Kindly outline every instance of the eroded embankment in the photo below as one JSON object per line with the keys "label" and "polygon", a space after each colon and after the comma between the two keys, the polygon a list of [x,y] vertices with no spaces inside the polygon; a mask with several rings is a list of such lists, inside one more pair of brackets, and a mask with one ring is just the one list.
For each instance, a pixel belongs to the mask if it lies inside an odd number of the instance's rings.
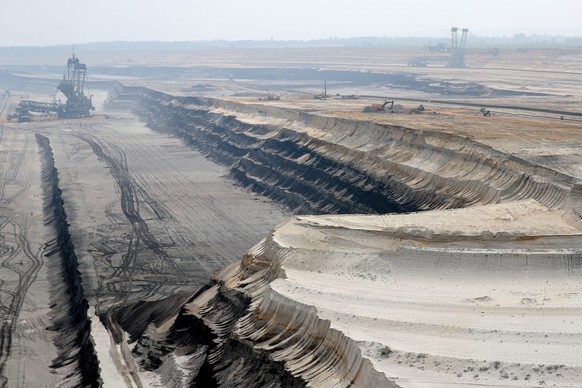
{"label": "eroded embankment", "polygon": [[133,348],[133,356],[143,369],[159,374],[161,383],[169,387],[195,386],[214,387],[302,387],[306,386],[325,387],[394,387],[398,386],[376,371],[369,360],[364,359],[358,346],[341,332],[330,327],[330,322],[319,318],[316,310],[312,307],[282,298],[267,288],[270,282],[285,275],[280,266],[282,250],[269,237],[244,256],[242,264],[234,264],[221,271],[210,284],[202,289],[185,304],[179,313],[161,320],[151,319],[148,327],[137,339]]}
{"label": "eroded embankment", "polygon": [[369,360],[362,358],[360,350],[353,341],[341,332],[330,327],[330,322],[319,318],[315,308],[280,296],[267,286],[276,279],[286,277],[281,265],[287,252],[274,243],[271,235],[258,244],[245,255],[240,265],[234,265],[219,274],[216,279],[224,290],[234,289],[249,296],[251,301],[247,314],[236,322],[231,336],[242,342],[250,343],[259,351],[269,353],[273,360],[281,362],[289,372],[304,379],[310,386],[321,387],[397,387],[397,385],[375,370]]}
{"label": "eroded embankment", "polygon": [[156,374],[158,382],[165,387],[179,388],[188,386],[211,387],[303,387],[307,385],[304,379],[289,372],[280,360],[271,358],[270,353],[256,348],[253,343],[231,335],[234,325],[246,314],[251,299],[245,292],[220,285],[218,282],[213,282],[185,300],[186,293],[155,302],[143,302],[114,309],[109,317],[109,328],[119,327],[119,332],[112,334],[122,337],[121,329],[129,335],[129,342],[133,342],[132,356],[141,369]]}
{"label": "eroded embankment", "polygon": [[493,149],[464,137],[440,132],[431,132],[328,116],[293,109],[192,97],[175,97],[149,90],[143,96],[141,113],[152,128],[179,136],[215,161],[230,166],[231,175],[245,186],[288,206],[297,213],[329,213],[380,214],[421,210],[459,208],[531,198],[552,208],[563,203],[574,183],[572,178]]}
{"label": "eroded embankment", "polygon": [[90,332],[91,323],[87,315],[88,303],[84,296],[83,288],[73,244],[69,232],[67,220],[60,189],[57,169],[55,168],[53,155],[49,139],[37,133],[36,138],[40,149],[42,169],[44,221],[52,232],[45,247],[45,253],[48,276],[51,287],[51,312],[52,326],[47,329],[57,332],[54,342],[58,352],[58,356],[53,362],[52,366],[58,373],[63,375],[62,387],[101,387],[100,370]]}

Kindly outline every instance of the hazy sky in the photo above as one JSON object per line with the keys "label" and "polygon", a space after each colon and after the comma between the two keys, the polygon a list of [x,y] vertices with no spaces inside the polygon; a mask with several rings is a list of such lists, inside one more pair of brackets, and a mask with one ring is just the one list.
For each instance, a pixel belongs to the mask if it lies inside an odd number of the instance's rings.
{"label": "hazy sky", "polygon": [[511,35],[515,33],[582,36],[582,0],[302,0],[39,0],[0,0],[0,46],[65,44],[124,40],[131,41],[176,41],[221,39],[236,40],[251,39],[302,40],[332,37],[379,36],[428,36],[449,37],[450,26],[467,27],[473,34],[495,36]]}

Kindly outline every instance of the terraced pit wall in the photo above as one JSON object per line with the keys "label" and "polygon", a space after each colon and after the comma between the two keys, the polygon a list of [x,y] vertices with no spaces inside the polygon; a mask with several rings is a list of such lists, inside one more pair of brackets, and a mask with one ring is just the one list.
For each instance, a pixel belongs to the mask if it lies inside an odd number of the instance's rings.
{"label": "terraced pit wall", "polygon": [[465,137],[439,132],[432,132],[329,116],[286,108],[205,98],[177,97],[153,91],[142,94],[140,114],[153,129],[166,132],[180,137],[212,159],[230,167],[230,174],[243,185],[288,206],[299,214],[341,213],[372,214],[467,207],[530,198],[550,207],[561,206],[575,182],[573,178],[531,163],[512,155],[505,154]]}
{"label": "terraced pit wall", "polygon": [[[206,98],[180,97],[143,89],[138,112],[151,128],[177,136],[218,163],[229,166],[231,176],[246,187],[289,207],[297,214],[347,213],[370,214],[460,208],[527,199],[533,199],[551,209],[564,208],[574,222],[580,222],[580,211],[573,206],[572,194],[580,191],[573,178],[496,150],[461,136],[361,121],[276,106]],[[270,282],[285,275],[279,264],[285,256],[268,237],[250,251],[239,264],[232,265],[216,276],[213,282],[185,305],[176,321],[183,325],[172,328],[173,333],[180,333],[182,339],[173,338],[172,343],[189,343],[184,334],[205,333],[193,343],[204,342],[204,346],[196,346],[195,366],[190,368],[216,386],[245,386],[231,379],[242,370],[239,363],[253,363],[262,357],[280,365],[299,382],[314,386],[398,386],[375,370],[351,340],[319,318],[315,309],[281,297],[268,286]],[[431,231],[419,227],[405,233],[430,238]],[[185,353],[183,345],[174,348],[180,355]],[[264,371],[254,375],[253,380],[261,377]],[[237,354],[234,349],[246,349]],[[144,343],[152,339],[143,337]]]}
{"label": "terraced pit wall", "polygon": [[51,367],[59,374],[63,376],[61,387],[97,387],[101,386],[99,363],[95,351],[91,336],[91,324],[87,314],[89,304],[85,298],[74,247],[69,232],[67,220],[60,189],[57,169],[55,168],[53,155],[49,139],[37,133],[36,140],[39,145],[42,167],[44,221],[52,229],[53,233],[49,238],[45,248],[45,254],[48,274],[48,278],[51,284],[51,309],[50,316],[53,324],[48,329],[56,332],[55,343],[58,354]]}

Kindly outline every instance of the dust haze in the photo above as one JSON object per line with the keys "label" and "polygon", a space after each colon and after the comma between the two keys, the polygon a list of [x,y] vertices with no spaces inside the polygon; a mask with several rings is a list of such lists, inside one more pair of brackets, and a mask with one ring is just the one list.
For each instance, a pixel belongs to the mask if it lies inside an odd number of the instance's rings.
{"label": "dust haze", "polygon": [[299,1],[274,3],[266,0],[207,2],[179,0],[160,1],[146,0],[83,2],[68,0],[45,1],[27,0],[23,1],[2,1],[0,13],[4,15],[0,38],[0,46],[34,45],[39,46],[95,42],[124,41],[163,41],[222,40],[302,40],[323,39],[331,37],[394,36],[417,36],[446,37],[444,26],[469,26],[474,34],[484,36],[510,36],[516,33],[577,36],[582,35],[578,15],[582,14],[582,4],[576,0],[489,1],[481,2],[455,0],[390,2],[381,0],[352,1],[340,0]]}
{"label": "dust haze", "polygon": [[0,387],[340,387],[581,387],[582,378],[582,151],[582,45],[579,1],[414,1],[395,3],[376,1],[216,2],[160,1],[46,1],[2,2],[0,33]]}

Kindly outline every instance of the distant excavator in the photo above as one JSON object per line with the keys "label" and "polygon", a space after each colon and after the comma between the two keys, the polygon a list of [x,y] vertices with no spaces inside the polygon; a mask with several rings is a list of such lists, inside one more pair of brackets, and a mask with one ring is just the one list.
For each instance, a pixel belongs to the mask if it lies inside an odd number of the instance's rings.
{"label": "distant excavator", "polygon": [[387,110],[386,107],[390,102],[390,107],[388,110],[392,111],[392,110],[394,106],[394,102],[393,100],[391,101],[386,101],[382,104],[375,104],[364,107],[363,112],[384,112]]}
{"label": "distant excavator", "polygon": [[32,121],[31,112],[38,113],[45,116],[55,115],[60,118],[74,118],[89,117],[91,111],[95,109],[92,103],[92,96],[87,96],[84,92],[87,68],[85,64],[79,62],[79,58],[74,55],[68,59],[67,66],[67,71],[57,88],[60,91],[64,94],[67,99],[64,104],[59,101],[50,103],[26,100],[22,100],[16,108],[15,113],[8,116],[9,120],[15,119],[20,122]]}
{"label": "distant excavator", "polygon": [[59,106],[58,116],[67,118],[90,117],[90,111],[95,109],[92,104],[92,100],[91,96],[86,96],[84,90],[87,68],[85,64],[79,62],[79,58],[74,55],[68,59],[67,66],[67,73],[63,76],[63,80],[59,84],[58,89],[66,96],[67,100],[65,104]]}
{"label": "distant excavator", "polygon": [[274,93],[269,90],[266,90],[266,91],[268,94],[266,98],[259,98],[259,100],[266,100],[271,101],[280,100],[280,96],[279,95]]}

